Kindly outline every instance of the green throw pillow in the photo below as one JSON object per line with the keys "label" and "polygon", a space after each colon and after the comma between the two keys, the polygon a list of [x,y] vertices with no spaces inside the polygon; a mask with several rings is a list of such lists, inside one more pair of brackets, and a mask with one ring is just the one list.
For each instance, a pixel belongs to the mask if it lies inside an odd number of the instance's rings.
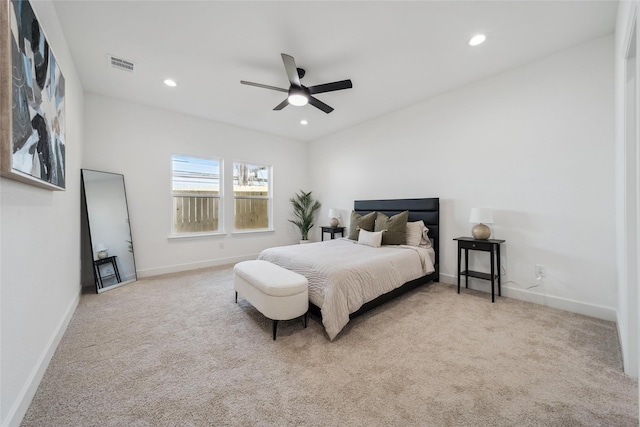
{"label": "green throw pillow", "polygon": [[362,229],[372,232],[374,231],[374,226],[376,218],[376,212],[372,212],[368,214],[364,215],[359,214],[354,211],[352,211],[348,238],[352,240],[358,240],[359,234],[359,230]]}
{"label": "green throw pillow", "polygon": [[379,212],[377,213],[377,217],[375,221],[375,227],[374,231],[385,231],[383,234],[382,245],[401,245],[406,244],[406,230],[408,218],[408,211],[405,211],[389,217]]}

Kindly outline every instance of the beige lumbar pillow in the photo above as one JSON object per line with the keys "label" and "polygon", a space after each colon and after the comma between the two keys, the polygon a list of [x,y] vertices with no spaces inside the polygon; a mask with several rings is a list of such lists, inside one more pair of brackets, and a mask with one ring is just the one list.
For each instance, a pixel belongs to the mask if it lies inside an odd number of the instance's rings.
{"label": "beige lumbar pillow", "polygon": [[376,248],[381,247],[383,236],[383,232],[371,232],[362,229],[359,231],[358,244],[370,246]]}

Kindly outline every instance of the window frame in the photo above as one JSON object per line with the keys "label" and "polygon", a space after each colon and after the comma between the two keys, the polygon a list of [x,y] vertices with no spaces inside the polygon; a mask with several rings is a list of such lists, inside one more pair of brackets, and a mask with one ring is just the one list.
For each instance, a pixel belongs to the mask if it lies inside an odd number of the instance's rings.
{"label": "window frame", "polygon": [[[220,157],[208,155],[176,153],[175,152],[170,154],[170,177],[169,190],[171,211],[169,221],[169,239],[177,239],[192,238],[225,235],[225,231],[224,210],[225,212],[224,201],[224,188],[225,184],[224,173],[224,159]],[[213,231],[176,232],[174,228],[174,199],[175,195],[173,188],[174,171],[173,166],[174,157],[181,157],[217,161],[219,170],[218,185],[218,195],[209,196],[214,199],[218,199],[218,229]]]}
{"label": "window frame", "polygon": [[[274,231],[273,224],[274,224],[273,217],[273,165],[258,162],[241,160],[236,159],[232,161],[231,172],[231,189],[233,196],[233,227],[232,234],[245,234],[270,232]],[[266,168],[268,172],[268,183],[267,188],[268,194],[266,197],[262,196],[250,196],[236,197],[235,188],[235,176],[236,164],[244,164]],[[267,200],[267,207],[268,223],[266,228],[250,228],[244,229],[236,228],[236,213],[235,211],[237,199],[248,199]]]}

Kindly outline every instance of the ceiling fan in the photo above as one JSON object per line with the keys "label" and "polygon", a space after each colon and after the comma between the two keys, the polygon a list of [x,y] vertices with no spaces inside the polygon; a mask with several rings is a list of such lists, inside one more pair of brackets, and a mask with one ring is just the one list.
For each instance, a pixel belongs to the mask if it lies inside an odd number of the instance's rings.
{"label": "ceiling fan", "polygon": [[352,83],[350,79],[307,87],[301,84],[300,80],[305,74],[305,70],[301,68],[297,68],[293,57],[283,53],[281,55],[290,84],[289,90],[282,88],[251,82],[241,80],[241,84],[259,87],[288,93],[288,97],[274,108],[274,110],[281,110],[289,104],[296,106],[302,106],[308,103],[328,114],[334,109],[311,95],[333,91],[352,88]]}

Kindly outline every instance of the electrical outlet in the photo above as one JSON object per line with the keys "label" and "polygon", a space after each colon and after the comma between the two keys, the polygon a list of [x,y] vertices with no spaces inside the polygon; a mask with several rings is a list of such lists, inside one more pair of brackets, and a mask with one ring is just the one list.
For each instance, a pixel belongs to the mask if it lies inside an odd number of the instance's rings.
{"label": "electrical outlet", "polygon": [[544,278],[546,275],[546,268],[545,266],[540,264],[536,264],[535,267],[535,275],[536,279]]}

